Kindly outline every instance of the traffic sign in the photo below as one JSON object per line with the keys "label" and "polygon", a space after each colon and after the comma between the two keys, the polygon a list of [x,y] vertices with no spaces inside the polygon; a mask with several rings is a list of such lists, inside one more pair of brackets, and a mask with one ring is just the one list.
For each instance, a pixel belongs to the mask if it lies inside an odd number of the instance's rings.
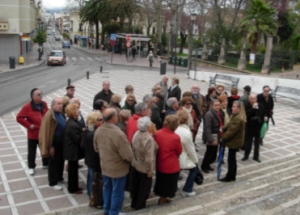
{"label": "traffic sign", "polygon": [[126,41],[130,41],[131,40],[131,36],[130,35],[126,35]]}
{"label": "traffic sign", "polygon": [[116,37],[117,39],[116,34],[111,34],[110,36],[110,40],[115,41],[116,41]]}
{"label": "traffic sign", "polygon": [[110,40],[110,44],[111,46],[115,46],[116,45],[116,41],[114,40]]}
{"label": "traffic sign", "polygon": [[126,44],[126,45],[128,49],[131,45],[130,41],[127,41]]}

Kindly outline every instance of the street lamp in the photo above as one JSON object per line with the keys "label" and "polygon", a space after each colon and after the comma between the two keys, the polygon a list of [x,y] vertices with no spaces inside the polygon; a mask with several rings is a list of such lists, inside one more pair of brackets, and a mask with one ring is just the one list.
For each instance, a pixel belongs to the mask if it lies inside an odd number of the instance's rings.
{"label": "street lamp", "polygon": [[192,23],[190,35],[190,48],[189,52],[190,50],[189,54],[190,52],[189,57],[189,66],[187,75],[189,78],[189,73],[192,67],[192,58],[193,42],[193,37],[194,29],[194,25],[196,18],[197,14],[196,13],[192,13],[191,15],[191,19]]}

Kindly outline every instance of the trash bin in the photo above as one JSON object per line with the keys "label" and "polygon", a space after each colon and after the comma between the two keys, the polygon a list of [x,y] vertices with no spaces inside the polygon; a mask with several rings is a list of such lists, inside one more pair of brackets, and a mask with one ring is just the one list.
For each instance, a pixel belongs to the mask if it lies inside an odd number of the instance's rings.
{"label": "trash bin", "polygon": [[176,63],[177,66],[181,66],[181,64],[182,58],[177,58]]}
{"label": "trash bin", "polygon": [[161,75],[165,75],[166,73],[166,61],[161,61],[160,64],[160,73]]}
{"label": "trash bin", "polygon": [[21,54],[19,57],[19,64],[24,64],[24,58]]}
{"label": "trash bin", "polygon": [[181,66],[183,67],[187,67],[188,63],[188,60],[186,59],[182,59],[181,62]]}
{"label": "trash bin", "polygon": [[15,69],[15,57],[11,57],[13,56],[9,57],[9,61],[10,69]]}

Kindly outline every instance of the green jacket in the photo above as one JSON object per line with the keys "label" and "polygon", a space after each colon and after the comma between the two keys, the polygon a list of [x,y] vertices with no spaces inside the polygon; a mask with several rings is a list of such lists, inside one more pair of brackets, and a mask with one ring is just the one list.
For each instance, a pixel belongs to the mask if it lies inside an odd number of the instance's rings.
{"label": "green jacket", "polygon": [[232,114],[232,115],[229,122],[227,126],[223,129],[225,133],[224,134],[222,138],[222,142],[229,148],[234,149],[238,149],[242,147],[244,143],[245,129],[245,123],[241,118],[239,114]]}

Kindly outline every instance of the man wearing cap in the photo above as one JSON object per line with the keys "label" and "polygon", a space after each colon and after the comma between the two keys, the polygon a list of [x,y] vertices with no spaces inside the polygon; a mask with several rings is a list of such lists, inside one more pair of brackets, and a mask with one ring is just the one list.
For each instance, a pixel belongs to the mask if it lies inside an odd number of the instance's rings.
{"label": "man wearing cap", "polygon": [[67,92],[65,96],[69,97],[70,99],[74,98],[75,88],[73,85],[68,85],[66,88],[66,92]]}
{"label": "man wearing cap", "polygon": [[244,107],[248,106],[249,104],[249,96],[251,92],[251,87],[248,85],[247,85],[242,89],[244,89],[243,93],[245,94],[238,100],[241,101],[244,103]]}
{"label": "man wearing cap", "polygon": [[[42,101],[42,92],[37,88],[33,88],[30,93],[31,101],[24,105],[16,117],[17,122],[23,126],[27,129],[28,145],[28,154],[27,158],[28,162],[28,166],[29,170],[27,174],[34,175],[34,170],[36,166],[35,160],[36,156],[36,150],[39,143],[38,139],[39,131],[42,119],[48,110],[47,102]],[[44,169],[48,168],[48,158],[42,158],[43,167]]]}

